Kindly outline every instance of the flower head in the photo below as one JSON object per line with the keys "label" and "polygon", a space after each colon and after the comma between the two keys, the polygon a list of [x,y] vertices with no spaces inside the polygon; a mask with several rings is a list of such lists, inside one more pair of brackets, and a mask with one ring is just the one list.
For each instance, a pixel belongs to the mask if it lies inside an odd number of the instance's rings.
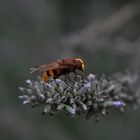
{"label": "flower head", "polygon": [[131,105],[137,106],[140,100],[139,96],[139,92],[140,91],[133,87],[135,87],[136,80],[136,76],[133,76],[128,73],[125,75],[119,74],[119,73],[107,78],[104,76],[98,79],[92,74],[87,75],[87,79],[74,81],[73,83],[67,83],[63,81],[60,79],[54,79],[52,78],[47,82],[42,81],[40,77],[37,78],[37,81],[30,80],[26,80],[27,86],[28,87],[21,87],[19,88],[23,95],[18,96],[22,100],[23,104],[28,104],[35,108],[40,105],[44,106],[42,110],[43,114],[53,114],[61,112],[62,110],[71,117],[80,115],[81,114],[85,114],[86,118],[88,118],[94,115],[98,121],[98,119],[100,115],[106,115],[106,111],[112,108],[116,109],[120,109],[120,111],[126,107],[130,104]]}

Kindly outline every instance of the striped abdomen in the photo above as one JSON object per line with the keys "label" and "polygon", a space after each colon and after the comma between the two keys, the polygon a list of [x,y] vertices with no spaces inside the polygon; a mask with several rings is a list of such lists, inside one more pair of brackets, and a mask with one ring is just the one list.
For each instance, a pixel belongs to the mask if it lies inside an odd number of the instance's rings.
{"label": "striped abdomen", "polygon": [[60,69],[57,69],[53,70],[49,70],[45,72],[44,73],[42,77],[42,80],[47,81],[48,81],[50,77],[52,77],[56,78],[62,74],[62,71]]}

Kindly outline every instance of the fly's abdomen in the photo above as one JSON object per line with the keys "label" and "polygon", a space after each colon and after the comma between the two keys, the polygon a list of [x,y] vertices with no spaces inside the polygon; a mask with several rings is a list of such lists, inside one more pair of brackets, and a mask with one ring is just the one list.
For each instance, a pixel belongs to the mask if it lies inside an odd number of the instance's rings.
{"label": "fly's abdomen", "polygon": [[49,76],[48,76],[47,72],[45,72],[42,77],[42,80],[46,82],[47,81],[49,80]]}
{"label": "fly's abdomen", "polygon": [[49,70],[44,73],[42,77],[42,80],[47,81],[48,81],[50,77],[52,77],[56,78],[61,75],[62,71],[61,73],[60,69],[55,69],[57,70]]}

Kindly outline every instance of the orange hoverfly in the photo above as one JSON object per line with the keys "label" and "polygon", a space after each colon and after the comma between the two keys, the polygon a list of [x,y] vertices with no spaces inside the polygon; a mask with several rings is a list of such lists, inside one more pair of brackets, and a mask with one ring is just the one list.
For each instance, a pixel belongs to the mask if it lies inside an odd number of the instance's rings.
{"label": "orange hoverfly", "polygon": [[[68,76],[66,78],[68,77],[68,78],[70,82],[70,78],[69,78],[68,74],[71,72],[75,73],[75,80],[76,78],[76,73],[78,75],[82,75],[77,73],[76,72],[76,70],[84,71],[84,63],[82,59],[78,58],[68,58],[64,59],[60,59],[51,63],[43,65],[38,66],[34,68],[31,68],[31,73],[37,72],[41,72],[43,74],[42,76],[42,80],[46,82],[51,78],[49,77],[57,78],[62,75]],[[83,80],[83,77],[82,78]]]}

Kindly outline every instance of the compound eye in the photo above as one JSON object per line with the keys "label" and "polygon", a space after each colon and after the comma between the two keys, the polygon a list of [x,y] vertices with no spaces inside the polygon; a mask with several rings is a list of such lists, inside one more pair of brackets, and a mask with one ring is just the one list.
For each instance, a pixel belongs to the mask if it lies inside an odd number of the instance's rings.
{"label": "compound eye", "polygon": [[84,63],[82,59],[78,58],[76,59],[74,59],[80,62],[81,64],[81,70],[84,71]]}

